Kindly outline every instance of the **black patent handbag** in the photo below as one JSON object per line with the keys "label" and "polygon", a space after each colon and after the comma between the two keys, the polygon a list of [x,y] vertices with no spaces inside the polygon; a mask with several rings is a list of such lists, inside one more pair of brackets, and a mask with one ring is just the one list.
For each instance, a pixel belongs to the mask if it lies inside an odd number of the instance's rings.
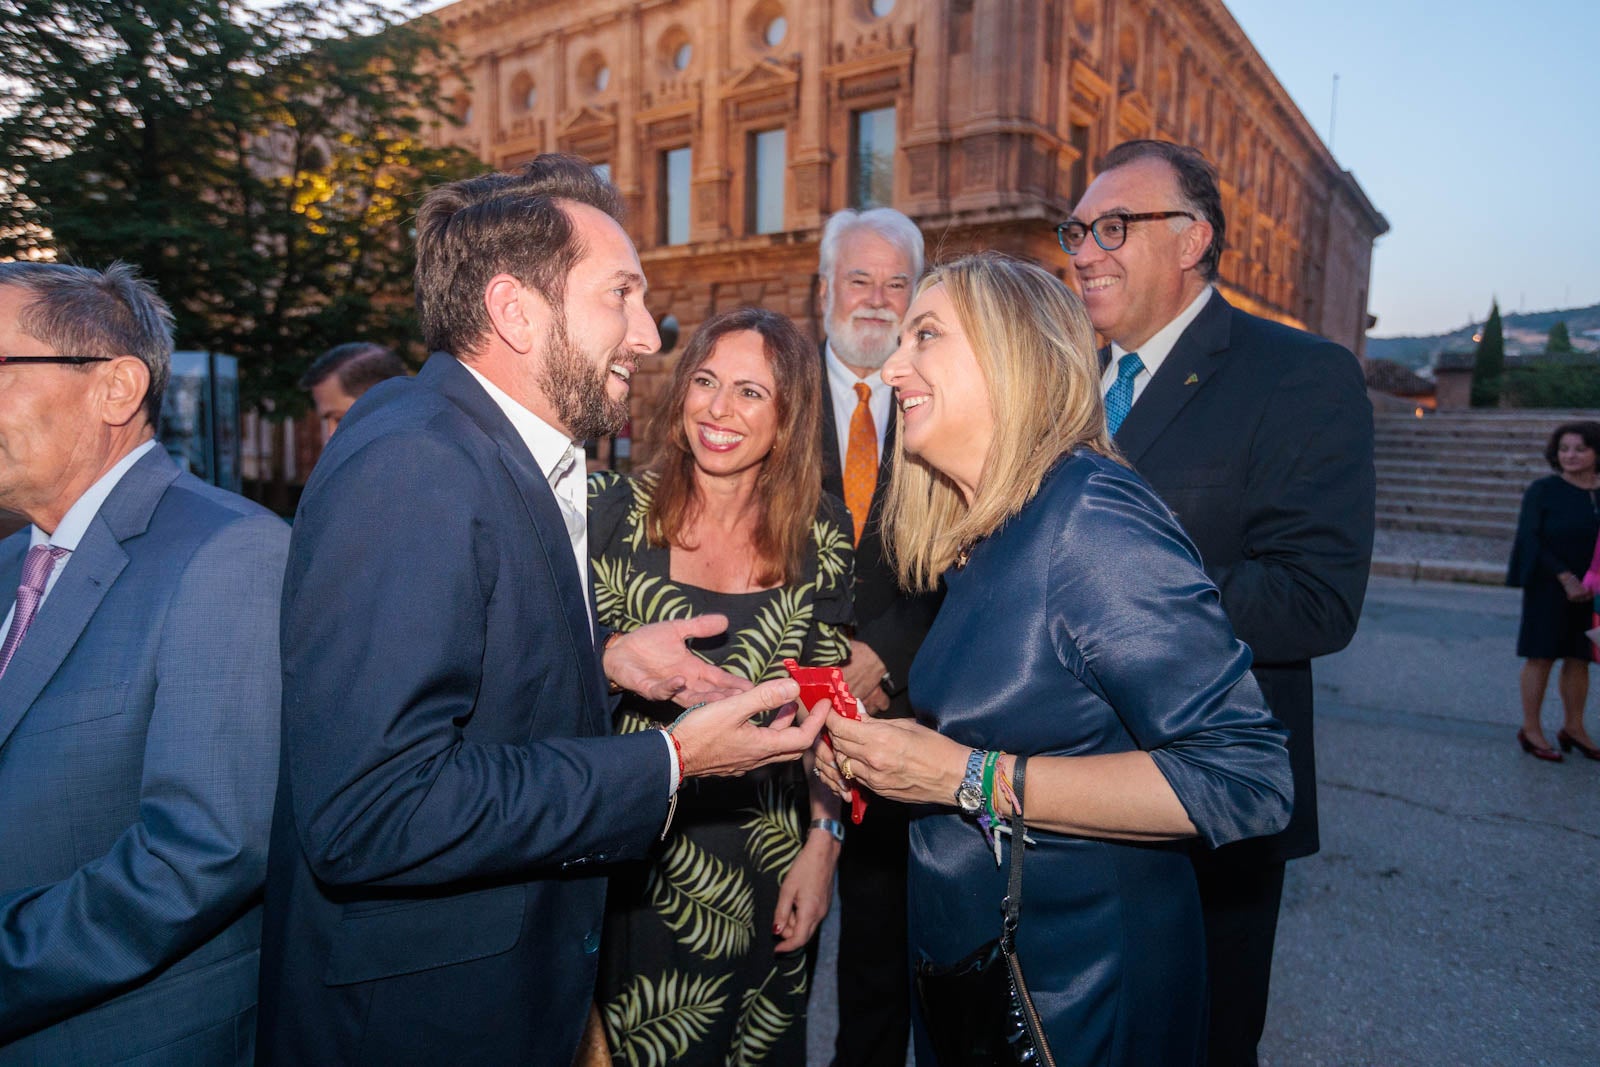
{"label": "black patent handbag", "polygon": [[1026,757],[1018,756],[1013,774],[1018,806],[1010,821],[1011,861],[1000,936],[954,964],[941,967],[919,961],[914,979],[924,1025],[938,1067],[1055,1067],[1042,1024],[1026,984],[1014,939],[1019,926],[1026,825],[1022,814]]}

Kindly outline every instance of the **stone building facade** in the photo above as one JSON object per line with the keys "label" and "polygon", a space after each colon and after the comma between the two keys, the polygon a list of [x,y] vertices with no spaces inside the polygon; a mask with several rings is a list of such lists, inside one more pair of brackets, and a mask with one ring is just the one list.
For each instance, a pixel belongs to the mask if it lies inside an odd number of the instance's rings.
{"label": "stone building facade", "polygon": [[[461,0],[435,13],[461,53],[466,79],[452,90],[461,127],[439,127],[435,135],[466,145],[495,167],[509,167],[547,149],[577,152],[604,168],[626,198],[629,225],[651,283],[650,309],[681,338],[718,309],[751,302],[782,311],[817,332],[816,246],[823,220],[839,207],[889,204],[920,223],[933,262],[975,248],[995,248],[1032,259],[1072,278],[1053,231],[1092,178],[1096,158],[1123,139],[1155,137],[1195,144],[1219,167],[1230,245],[1221,262],[1221,289],[1238,306],[1330,336],[1360,354],[1368,324],[1367,300],[1372,244],[1388,227],[1351,175],[1340,168],[1220,0]],[[635,377],[636,415],[656,396],[680,340]]]}

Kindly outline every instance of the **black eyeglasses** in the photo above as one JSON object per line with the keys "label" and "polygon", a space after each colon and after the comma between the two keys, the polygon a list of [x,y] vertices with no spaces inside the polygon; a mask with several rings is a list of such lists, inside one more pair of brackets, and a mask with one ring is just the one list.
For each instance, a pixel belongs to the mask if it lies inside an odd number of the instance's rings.
{"label": "black eyeglasses", "polygon": [[29,363],[44,364],[82,365],[91,363],[112,361],[115,357],[95,356],[66,356],[62,355],[42,356],[16,356],[0,355],[0,366]]}
{"label": "black eyeglasses", "polygon": [[1136,222],[1161,220],[1179,217],[1194,219],[1195,215],[1186,211],[1165,211],[1132,214],[1126,213],[1112,213],[1100,216],[1088,224],[1074,219],[1059,224],[1056,228],[1059,244],[1068,255],[1076,255],[1087,237],[1092,233],[1097,244],[1106,252],[1118,250],[1126,241],[1128,224]]}

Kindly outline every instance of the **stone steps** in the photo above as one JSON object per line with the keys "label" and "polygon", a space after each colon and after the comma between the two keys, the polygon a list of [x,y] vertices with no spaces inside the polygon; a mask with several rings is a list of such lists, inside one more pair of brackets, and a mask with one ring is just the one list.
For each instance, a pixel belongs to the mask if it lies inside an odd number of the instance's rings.
{"label": "stone steps", "polygon": [[1389,506],[1407,511],[1415,511],[1435,506],[1463,506],[1471,508],[1478,514],[1515,514],[1520,507],[1521,497],[1520,492],[1500,490],[1479,490],[1458,487],[1436,488],[1433,482],[1423,485],[1410,485],[1379,482],[1378,503],[1380,507]]}
{"label": "stone steps", "polygon": [[[1403,413],[1381,413],[1376,416],[1377,523],[1380,529],[1465,538],[1485,538],[1508,547],[1514,535],[1522,495],[1529,483],[1550,472],[1542,454],[1552,429],[1564,422],[1585,419],[1600,421],[1600,413],[1579,411],[1542,411],[1537,413],[1473,411],[1436,414],[1419,419]],[[1411,563],[1385,559],[1382,566],[1404,570]]]}
{"label": "stone steps", "polygon": [[1379,506],[1376,512],[1377,525],[1381,528],[1406,531],[1501,539],[1509,543],[1515,535],[1515,515],[1509,522],[1499,521],[1493,518],[1462,518],[1429,512],[1411,512]]}
{"label": "stone steps", "polygon": [[1519,493],[1532,481],[1552,472],[1541,460],[1537,466],[1523,462],[1507,461],[1491,455],[1474,455],[1446,453],[1435,456],[1420,453],[1400,455],[1380,453],[1376,465],[1379,480],[1389,476],[1428,477],[1453,481],[1489,479],[1504,485],[1516,485]]}

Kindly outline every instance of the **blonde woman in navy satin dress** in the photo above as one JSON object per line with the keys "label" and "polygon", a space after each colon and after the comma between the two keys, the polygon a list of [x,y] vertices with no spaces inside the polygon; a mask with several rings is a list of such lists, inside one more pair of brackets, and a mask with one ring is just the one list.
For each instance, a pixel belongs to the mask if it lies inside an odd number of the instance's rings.
{"label": "blonde woman in navy satin dress", "polygon": [[[975,759],[997,752],[995,782],[1008,775],[1018,753],[1029,756],[1023,800],[1029,835],[1018,951],[1058,1065],[1192,1065],[1203,1057],[1206,1007],[1203,927],[1189,850],[1277,832],[1288,821],[1293,793],[1283,728],[1268,712],[1250,672],[1251,652],[1236,639],[1192,544],[1154,492],[1118,458],[1105,428],[1092,330],[1080,300],[1040,267],[991,254],[959,259],[924,278],[883,376],[896,389],[900,440],[889,501],[890,540],[902,579],[912,589],[947,581],[947,597],[909,675],[915,719],[851,722],[831,715],[832,749],[819,742],[818,773],[841,790],[853,783],[925,808],[911,825],[910,916],[913,962],[952,965],[999,934],[1007,871],[976,821],[955,797]],[[924,1020],[917,1018],[918,1062],[935,1063]],[[997,785],[985,798],[1004,817],[1012,805]]]}

